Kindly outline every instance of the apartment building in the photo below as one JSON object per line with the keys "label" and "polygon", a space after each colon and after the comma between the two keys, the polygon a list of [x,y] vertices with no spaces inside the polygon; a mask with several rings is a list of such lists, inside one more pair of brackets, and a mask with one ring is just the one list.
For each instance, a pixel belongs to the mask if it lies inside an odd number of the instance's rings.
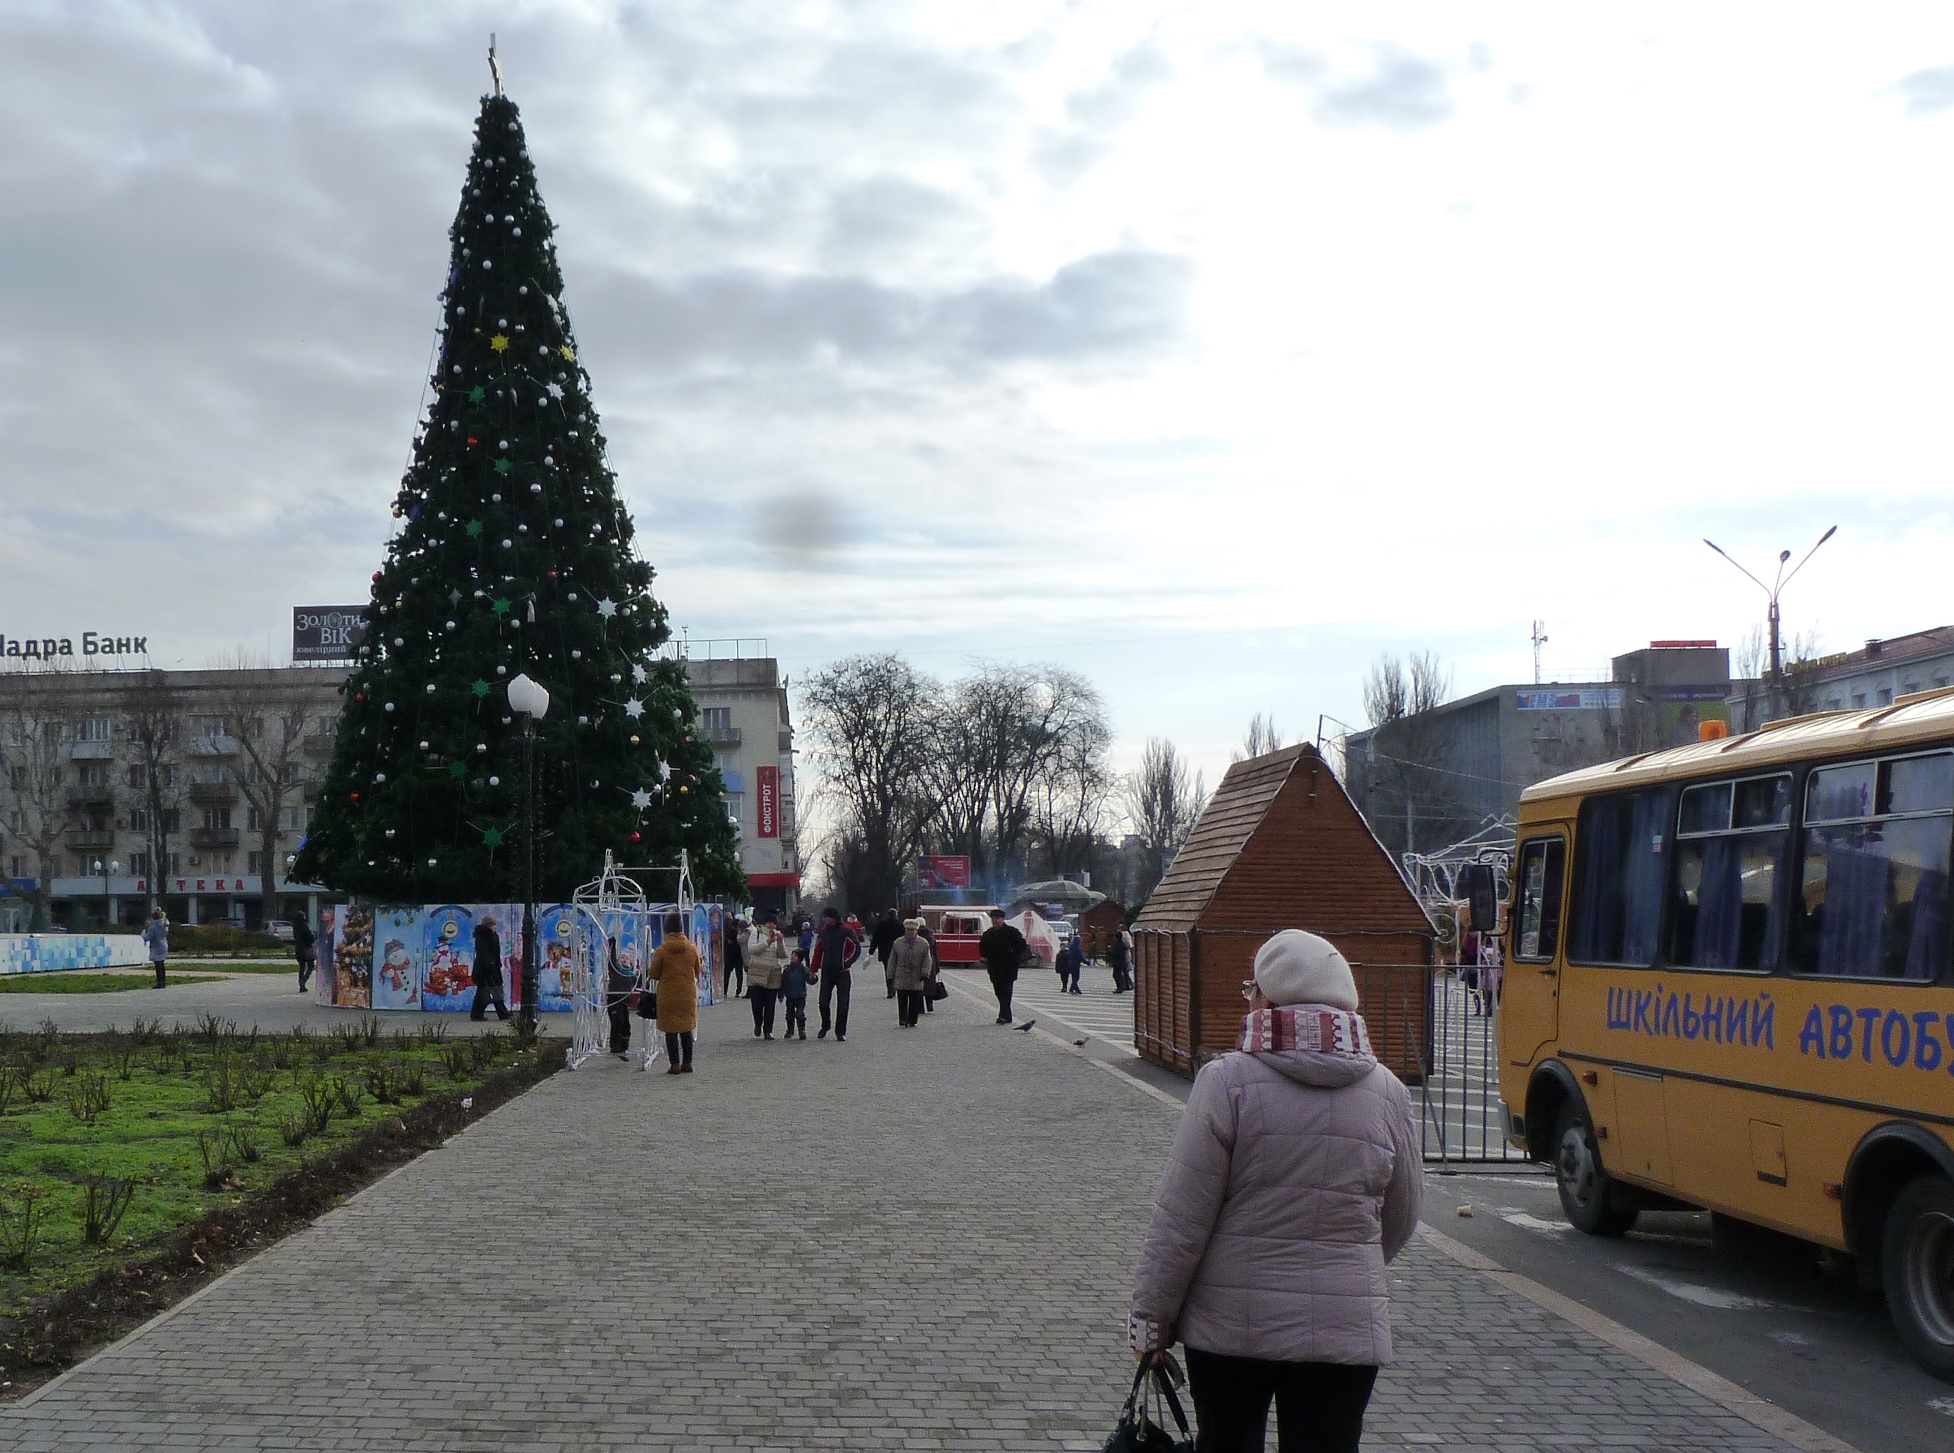
{"label": "apartment building", "polygon": [[[690,686],[701,712],[704,737],[714,750],[727,793],[727,809],[739,832],[740,862],[748,877],[754,908],[790,911],[797,906],[801,876],[796,834],[793,731],[787,690],[779,675],[777,660],[764,654],[764,642],[689,641],[681,646]],[[758,644],[763,654],[752,656],[736,654],[740,648]]]}
{"label": "apartment building", "polygon": [[0,672],[0,930],[28,928],[44,895],[52,923],[70,927],[140,924],[151,901],[160,900],[173,922],[262,925],[268,875],[275,918],[310,913],[339,898],[318,886],[293,882],[285,875],[306,832],[316,785],[332,755],[344,665],[247,670],[15,670]]}
{"label": "apartment building", "polygon": [[[262,926],[269,872],[275,919],[317,911],[345,896],[285,876],[307,831],[319,780],[332,757],[346,664],[299,665],[251,670],[0,670],[0,933],[36,926],[46,878],[46,917],[60,926],[138,925],[158,898],[173,922]],[[798,898],[792,733],[787,696],[773,658],[711,658],[712,642],[696,642],[686,663],[707,738],[718,758],[755,905],[791,911]]]}

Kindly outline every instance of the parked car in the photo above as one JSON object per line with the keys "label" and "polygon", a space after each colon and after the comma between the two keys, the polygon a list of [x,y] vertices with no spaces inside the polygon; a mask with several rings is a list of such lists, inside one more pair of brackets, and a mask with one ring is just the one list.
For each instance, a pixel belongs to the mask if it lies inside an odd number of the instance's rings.
{"label": "parked car", "polygon": [[294,938],[294,931],[292,925],[286,920],[277,920],[269,924],[267,930],[274,938],[286,943],[292,942]]}

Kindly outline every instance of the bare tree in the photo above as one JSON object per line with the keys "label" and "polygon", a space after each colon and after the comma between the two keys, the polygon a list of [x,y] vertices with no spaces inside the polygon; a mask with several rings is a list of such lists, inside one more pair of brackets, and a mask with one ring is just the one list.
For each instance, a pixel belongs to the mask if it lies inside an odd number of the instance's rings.
{"label": "bare tree", "polygon": [[0,818],[10,842],[26,847],[36,865],[33,925],[43,929],[52,922],[52,879],[59,875],[59,851],[74,818],[71,770],[67,752],[75,730],[71,707],[53,672],[30,672],[0,711]]}
{"label": "bare tree", "polygon": [[[900,897],[915,849],[924,796],[922,782],[938,685],[894,654],[850,656],[815,673],[803,684],[805,716],[823,781],[820,791],[840,808],[830,851],[830,869],[837,887],[859,885],[867,907],[890,905]],[[853,866],[846,851],[836,858],[837,845],[857,843]]]}
{"label": "bare tree", "polygon": [[1201,773],[1192,772],[1170,740],[1149,737],[1139,767],[1127,777],[1122,789],[1123,803],[1144,854],[1137,896],[1143,900],[1156,886],[1205,807],[1206,795]]}
{"label": "bare tree", "polygon": [[1368,822],[1394,856],[1455,839],[1468,829],[1458,787],[1460,776],[1446,759],[1443,734],[1428,716],[1450,696],[1451,674],[1434,652],[1415,652],[1405,661],[1383,654],[1371,666],[1362,691],[1372,729],[1362,761],[1347,761],[1346,771],[1364,773],[1361,798]]}
{"label": "bare tree", "polygon": [[285,808],[297,802],[309,774],[301,753],[307,722],[307,699],[292,692],[266,662],[248,660],[242,652],[224,665],[224,684],[213,699],[214,709],[228,720],[230,736],[238,748],[234,785],[248,807],[261,867],[260,923],[268,925],[278,917],[277,883],[280,833],[285,831]]}
{"label": "bare tree", "polygon": [[177,755],[182,731],[184,699],[161,670],[138,672],[117,699],[135,761],[128,766],[127,786],[136,804],[147,855],[148,908],[154,910],[161,896],[161,884],[169,869],[169,842],[177,830],[183,791]]}
{"label": "bare tree", "polygon": [[1112,732],[1105,723],[1096,691],[1079,680],[1070,712],[1059,723],[1052,749],[1033,787],[1032,838],[1044,850],[1051,876],[1075,879],[1089,870],[1109,817],[1114,780],[1108,760]]}
{"label": "bare tree", "polygon": [[1272,714],[1266,717],[1260,711],[1253,716],[1245,734],[1242,745],[1232,756],[1233,763],[1248,760],[1280,750],[1284,744],[1281,730],[1276,724]]}

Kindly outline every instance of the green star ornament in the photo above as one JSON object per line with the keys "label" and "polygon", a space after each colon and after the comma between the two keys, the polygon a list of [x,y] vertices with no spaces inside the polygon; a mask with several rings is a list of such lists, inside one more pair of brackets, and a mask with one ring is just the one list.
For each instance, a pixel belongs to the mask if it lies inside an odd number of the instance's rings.
{"label": "green star ornament", "polygon": [[507,615],[511,609],[512,603],[507,599],[496,599],[492,604],[493,613],[499,617]]}
{"label": "green star ornament", "polygon": [[468,401],[472,404],[479,404],[485,402],[485,387],[476,384],[468,393]]}
{"label": "green star ornament", "polygon": [[465,534],[470,538],[479,538],[483,530],[483,523],[478,520],[469,520],[465,527]]}
{"label": "green star ornament", "polygon": [[470,689],[472,694],[478,698],[486,698],[492,690],[491,684],[485,680],[479,679],[472,683]]}
{"label": "green star ornament", "polygon": [[511,462],[506,459],[498,459],[494,465],[494,472],[506,475],[511,471],[512,467]]}
{"label": "green star ornament", "polygon": [[483,831],[483,838],[484,846],[490,849],[498,848],[503,844],[504,838],[502,830],[498,828],[488,828]]}

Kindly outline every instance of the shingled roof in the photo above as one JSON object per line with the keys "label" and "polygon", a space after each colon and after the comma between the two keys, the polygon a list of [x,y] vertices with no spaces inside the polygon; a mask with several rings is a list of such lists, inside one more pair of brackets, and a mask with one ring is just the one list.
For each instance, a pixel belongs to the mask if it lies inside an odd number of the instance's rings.
{"label": "shingled roof", "polygon": [[[1320,805],[1329,812],[1312,835],[1325,838],[1302,853],[1283,852],[1284,875],[1293,882],[1298,874],[1321,890],[1307,894],[1325,912],[1335,906],[1335,928],[1360,908],[1367,927],[1430,935],[1429,924],[1395,867],[1311,744],[1304,743],[1231,765],[1175,859],[1133,925],[1135,930],[1187,931],[1196,927],[1301,768],[1304,776],[1295,783],[1295,801],[1282,809],[1286,813]],[[1369,886],[1348,883],[1333,885],[1326,879],[1353,875]],[[1264,862],[1250,877],[1262,880],[1272,865]],[[1369,861],[1351,862],[1353,852]]]}

